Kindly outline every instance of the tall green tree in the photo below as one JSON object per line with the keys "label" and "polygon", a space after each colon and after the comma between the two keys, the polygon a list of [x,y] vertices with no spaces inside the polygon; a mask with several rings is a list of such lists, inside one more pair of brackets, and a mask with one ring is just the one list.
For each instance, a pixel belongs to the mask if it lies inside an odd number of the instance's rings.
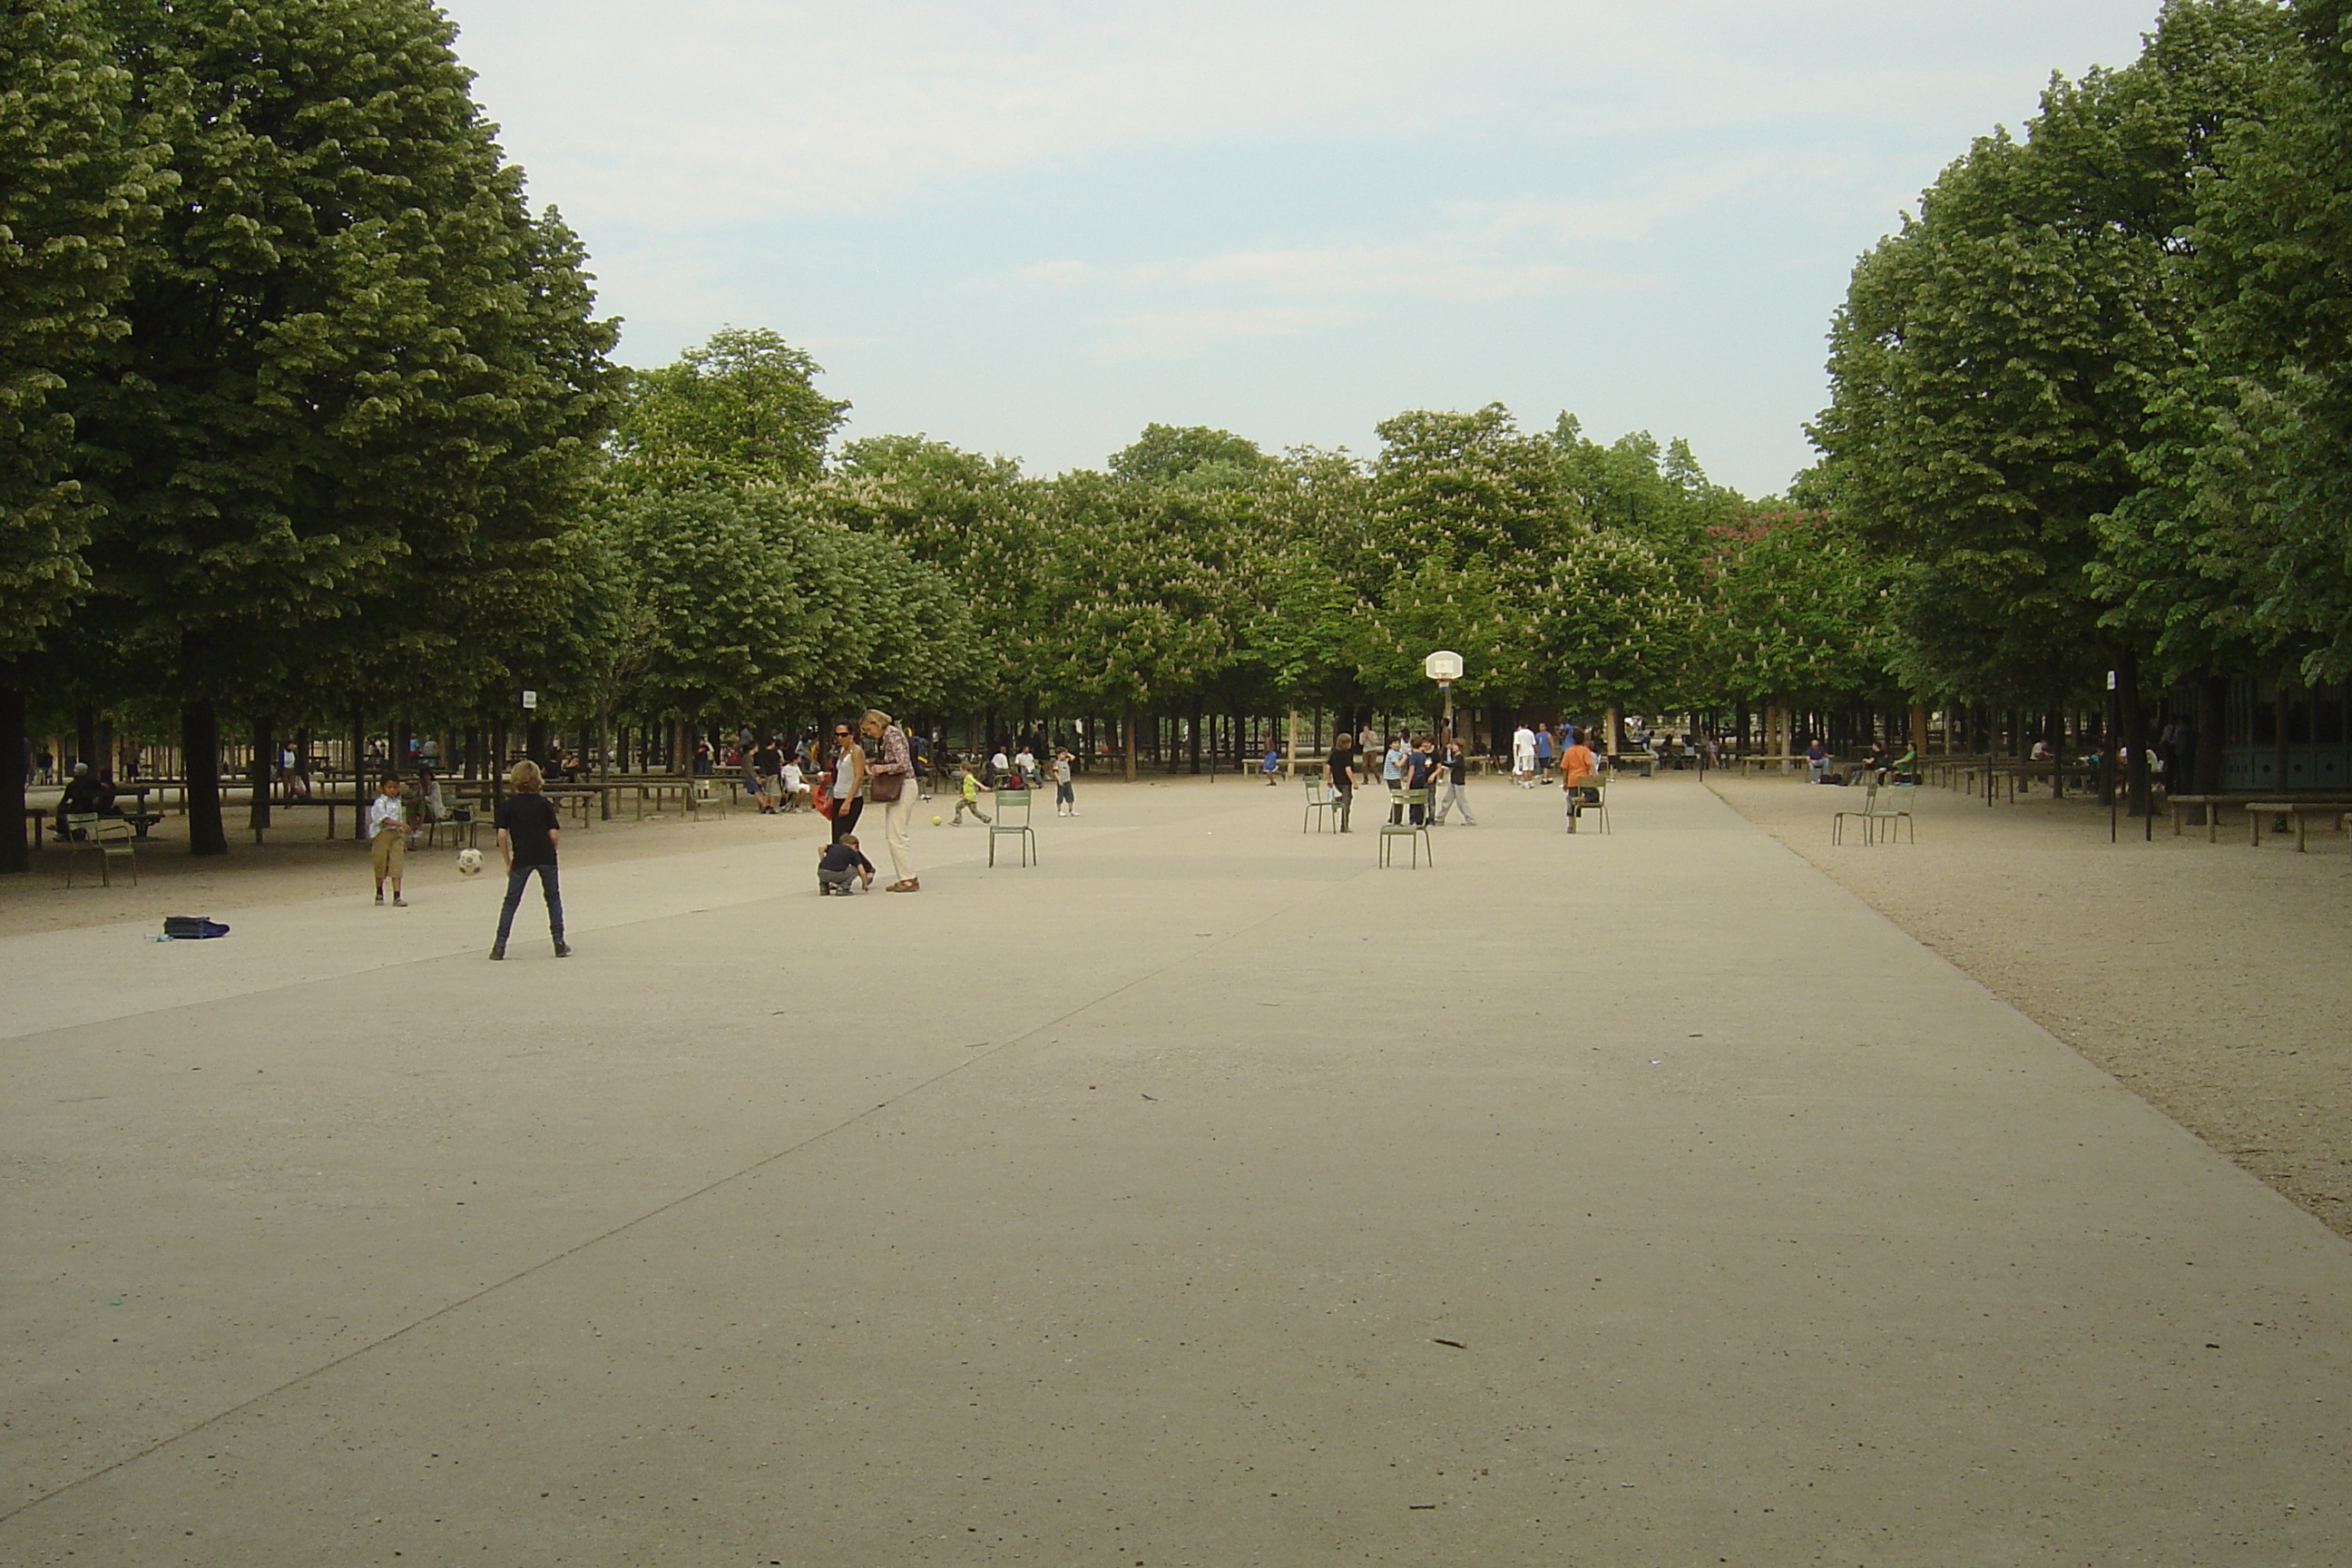
{"label": "tall green tree", "polygon": [[17,662],[41,647],[46,631],[69,613],[88,586],[83,551],[93,524],[91,500],[71,473],[76,426],[66,395],[69,383],[126,324],[112,311],[126,281],[125,255],[169,181],[155,167],[160,152],[124,125],[131,78],[112,64],[97,17],[82,0],[25,0],[0,12],[0,754],[11,759],[0,794],[0,873],[26,868],[22,776],[13,763],[23,744],[27,671]]}
{"label": "tall green tree", "polygon": [[1236,571],[1246,558],[1242,542],[1254,512],[1245,491],[1124,482],[1082,469],[1059,478],[1046,500],[1051,552],[1034,611],[1047,640],[1041,647],[1040,668],[1047,689],[1121,708],[1127,716],[1129,775],[1137,763],[1136,718],[1153,705],[1199,693],[1233,666],[1243,601]]}
{"label": "tall green tree", "polygon": [[1911,562],[1897,584],[1898,624],[1913,661],[1948,691],[1978,698],[2060,700],[2092,685],[2103,666],[2125,670],[2126,726],[2137,725],[2136,665],[2145,642],[2102,620],[2101,524],[2140,488],[2133,458],[2152,439],[2151,405],[2189,363],[2192,307],[2175,282],[2173,254],[2193,214],[2192,184],[2211,163],[2214,128],[2254,111],[2285,37],[2281,12],[2259,0],[2172,0],[2140,61],[2051,85],[2023,142],[2000,132],[1981,139],[1923,196],[1918,215],[1861,262],[1832,332],[1832,403],[1812,431],[1838,474],[1841,519],[1879,551]]}
{"label": "tall green tree", "polygon": [[850,441],[810,496],[821,513],[846,529],[891,540],[952,589],[957,604],[908,611],[904,619],[935,639],[953,637],[953,671],[940,671],[940,689],[921,700],[926,703],[949,698],[979,709],[1014,704],[1037,697],[1039,626],[1033,613],[1048,555],[1039,511],[1041,489],[1010,458],[981,456],[920,437],[893,436]]}
{"label": "tall green tree", "polygon": [[2158,437],[2137,458],[2143,488],[2108,520],[2110,621],[2149,637],[2173,671],[2273,670],[2288,679],[2338,680],[2352,673],[2352,463],[2344,456],[2352,432],[2352,310],[2344,302],[2352,277],[2352,42],[2341,0],[2304,0],[2287,16],[2298,33],[2242,93],[2218,100],[2205,132],[2209,163],[2195,187],[2196,213],[2174,265],[2178,288],[2199,310],[2191,363],[2157,402]]}
{"label": "tall green tree", "polygon": [[1760,508],[1718,529],[1706,602],[1704,658],[1716,694],[1748,702],[1824,702],[1843,697],[1884,694],[1897,679],[1887,671],[1886,592],[1891,569],[1820,512]]}
{"label": "tall green tree", "polygon": [[610,412],[609,324],[594,321],[576,245],[553,213],[531,216],[452,50],[453,25],[424,0],[295,0],[257,9],[226,0],[104,0],[117,61],[131,74],[140,133],[168,143],[178,193],[137,255],[121,311],[130,327],[80,385],[81,435],[107,521],[89,546],[92,594],[77,632],[172,671],[189,770],[192,847],[200,855],[225,851],[215,778],[219,710],[290,685],[307,668],[358,664],[389,618],[437,612],[456,637],[502,626],[561,584],[556,542],[571,526]]}

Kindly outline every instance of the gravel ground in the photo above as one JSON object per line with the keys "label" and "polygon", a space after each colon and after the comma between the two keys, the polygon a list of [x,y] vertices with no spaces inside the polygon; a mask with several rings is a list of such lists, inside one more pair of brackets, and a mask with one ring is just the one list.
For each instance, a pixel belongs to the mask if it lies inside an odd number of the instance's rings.
{"label": "gravel ground", "polygon": [[2107,813],[2089,801],[2040,797],[1991,806],[1942,787],[1920,792],[1917,844],[1832,846],[1829,819],[1847,792],[1793,780],[1717,776],[1707,782],[1725,801],[1889,919],[2053,1033],[2231,1159],[2348,1237],[2352,1233],[2352,973],[2343,960],[2352,920],[2352,862],[2342,836],[2315,833],[2309,854],[2268,835],[2258,850],[2227,826],[2217,845],[2197,831],[2175,837],[2165,816],[2147,843],[2126,818],[2121,843],[2109,844]]}

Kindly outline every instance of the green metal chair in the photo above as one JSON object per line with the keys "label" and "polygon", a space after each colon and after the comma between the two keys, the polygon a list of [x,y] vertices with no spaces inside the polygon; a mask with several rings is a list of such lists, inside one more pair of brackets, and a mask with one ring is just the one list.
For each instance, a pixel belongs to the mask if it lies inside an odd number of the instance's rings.
{"label": "green metal chair", "polygon": [[1608,784],[1603,774],[1597,773],[1585,776],[1572,790],[1564,790],[1564,812],[1566,816],[1566,832],[1578,832],[1578,822],[1589,818],[1596,821],[1604,836],[1612,832],[1607,800]]}
{"label": "green metal chair", "polygon": [[1865,835],[1865,843],[1870,842],[1874,831],[1873,805],[1877,793],[1877,785],[1865,785],[1860,805],[1843,806],[1834,812],[1832,817],[1832,845],[1841,844],[1843,823],[1849,816],[1859,822]]}
{"label": "green metal chair", "polygon": [[137,885],[134,835],[131,823],[122,817],[77,814],[66,819],[68,837],[68,887],[73,886],[74,865],[86,853],[99,856],[102,886],[110,886],[110,866],[119,858],[130,868],[132,885]]}
{"label": "green metal chair", "polygon": [[1324,830],[1326,820],[1336,805],[1328,778],[1311,777],[1306,781],[1306,804],[1302,825],[1302,834],[1306,833],[1310,823],[1318,833]]}
{"label": "green metal chair", "polygon": [[1916,784],[1886,785],[1873,791],[1871,799],[1865,805],[1865,826],[1874,832],[1883,831],[1888,842],[1895,842],[1898,826],[1908,825],[1911,843],[1916,844],[1916,819],[1913,809],[1918,788]]}
{"label": "green metal chair", "polygon": [[[1384,868],[1392,865],[1392,843],[1400,836],[1412,841],[1412,868],[1417,868],[1425,847],[1433,868],[1433,844],[1428,827],[1429,789],[1396,789],[1390,791],[1392,808],[1402,808],[1394,813],[1401,820],[1385,822],[1380,826],[1377,864]],[[1421,821],[1413,820],[1416,806]]]}
{"label": "green metal chair", "polygon": [[1024,789],[1000,789],[995,792],[996,814],[988,824],[989,867],[995,866],[996,844],[1000,836],[1010,836],[1018,838],[1022,857],[1020,864],[1025,868],[1036,862],[1036,840],[1031,825],[1031,812],[1035,792]]}

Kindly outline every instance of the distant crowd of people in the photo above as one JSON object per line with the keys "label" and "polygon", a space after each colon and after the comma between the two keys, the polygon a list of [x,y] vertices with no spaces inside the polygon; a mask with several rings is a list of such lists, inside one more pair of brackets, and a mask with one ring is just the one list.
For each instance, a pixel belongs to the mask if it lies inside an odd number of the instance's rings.
{"label": "distant crowd of people", "polygon": [[[1339,833],[1352,832],[1353,795],[1376,775],[1391,798],[1389,822],[1396,825],[1443,826],[1456,811],[1465,826],[1477,826],[1466,792],[1472,759],[1454,734],[1401,731],[1383,742],[1369,726],[1355,734],[1340,732],[1323,763],[1324,779],[1332,793],[1332,806]],[[1537,731],[1523,726],[1514,736],[1514,782],[1526,788],[1556,771],[1564,795],[1569,831],[1573,832],[1583,807],[1597,799],[1601,761],[1573,727],[1562,726],[1555,754],[1537,749]]]}

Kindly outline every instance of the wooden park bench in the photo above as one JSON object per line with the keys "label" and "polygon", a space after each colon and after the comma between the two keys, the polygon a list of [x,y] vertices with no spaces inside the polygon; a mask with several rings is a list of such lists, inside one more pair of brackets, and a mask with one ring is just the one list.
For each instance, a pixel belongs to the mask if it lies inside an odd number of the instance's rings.
{"label": "wooden park bench", "polygon": [[2189,813],[2193,809],[2202,810],[2210,842],[2217,842],[2221,806],[2237,804],[2242,798],[2219,795],[2182,794],[2167,795],[2167,803],[2172,814],[2175,837],[2180,836]]}
{"label": "wooden park bench", "polygon": [[2313,820],[2322,820],[2333,826],[2340,823],[2347,814],[2347,803],[2340,800],[2324,801],[2275,799],[2268,800],[2249,800],[2243,803],[2248,813],[2251,847],[2260,847],[2264,818],[2284,816],[2293,823],[2297,852],[2305,852],[2308,829]]}

